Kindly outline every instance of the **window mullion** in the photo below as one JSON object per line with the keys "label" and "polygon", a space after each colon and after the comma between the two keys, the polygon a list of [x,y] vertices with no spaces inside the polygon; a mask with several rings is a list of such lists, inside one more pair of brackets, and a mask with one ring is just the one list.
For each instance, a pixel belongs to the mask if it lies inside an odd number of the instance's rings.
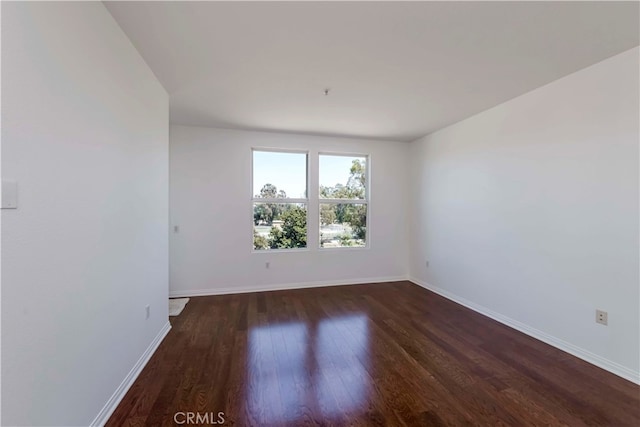
{"label": "window mullion", "polygon": [[323,198],[319,199],[319,204],[366,204],[369,202],[365,199],[336,199]]}
{"label": "window mullion", "polygon": [[252,202],[255,203],[281,204],[308,204],[309,200],[308,199],[300,198],[252,198]]}

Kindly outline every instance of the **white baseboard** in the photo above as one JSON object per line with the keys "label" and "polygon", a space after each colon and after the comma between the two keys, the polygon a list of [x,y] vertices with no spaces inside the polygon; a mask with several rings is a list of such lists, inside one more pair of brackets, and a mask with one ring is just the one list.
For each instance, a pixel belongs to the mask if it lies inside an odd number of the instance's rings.
{"label": "white baseboard", "polygon": [[420,286],[492,319],[568,353],[625,379],[640,385],[640,373],[602,357],[589,351],[541,331],[482,306],[450,292],[427,283],[413,277],[409,277],[408,280]]}
{"label": "white baseboard", "polygon": [[380,277],[356,279],[342,280],[307,282],[270,285],[229,287],[192,290],[171,290],[169,295],[173,298],[176,297],[188,297],[203,296],[220,295],[244,293],[272,291],[298,289],[345,285],[350,285],[370,283],[377,283],[401,281],[408,280],[407,276],[395,276],[391,277]]}
{"label": "white baseboard", "polygon": [[93,426],[104,426],[119,404],[127,392],[144,368],[160,344],[172,327],[168,321],[159,332],[128,374],[90,425]]}

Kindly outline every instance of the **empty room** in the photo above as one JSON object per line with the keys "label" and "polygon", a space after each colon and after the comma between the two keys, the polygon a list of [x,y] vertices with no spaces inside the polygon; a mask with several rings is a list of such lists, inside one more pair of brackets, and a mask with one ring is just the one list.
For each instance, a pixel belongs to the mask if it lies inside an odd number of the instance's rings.
{"label": "empty room", "polygon": [[5,426],[526,426],[640,426],[640,1],[494,2],[379,2],[1,1],[1,268],[0,425]]}

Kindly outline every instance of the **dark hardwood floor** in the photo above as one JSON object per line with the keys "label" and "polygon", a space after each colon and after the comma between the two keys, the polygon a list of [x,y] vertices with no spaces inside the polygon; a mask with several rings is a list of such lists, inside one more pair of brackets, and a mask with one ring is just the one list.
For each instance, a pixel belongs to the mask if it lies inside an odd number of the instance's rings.
{"label": "dark hardwood floor", "polygon": [[225,425],[254,426],[353,425],[424,426],[457,425],[569,425],[640,426],[640,387],[408,282],[388,283],[192,298],[180,316],[171,319],[173,328],[110,419],[107,426],[158,426],[187,425],[188,412],[198,413],[209,422],[218,421],[217,412],[224,412]]}

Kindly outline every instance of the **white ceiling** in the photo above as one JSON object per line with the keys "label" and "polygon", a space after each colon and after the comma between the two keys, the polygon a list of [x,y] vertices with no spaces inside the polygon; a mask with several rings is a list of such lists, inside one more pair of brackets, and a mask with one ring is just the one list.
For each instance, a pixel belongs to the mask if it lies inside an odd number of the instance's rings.
{"label": "white ceiling", "polygon": [[[106,6],[170,94],[171,123],[232,128],[349,136],[409,141],[474,114],[639,44],[638,2],[276,2],[105,2]],[[322,94],[326,87],[331,88],[329,96]]]}

